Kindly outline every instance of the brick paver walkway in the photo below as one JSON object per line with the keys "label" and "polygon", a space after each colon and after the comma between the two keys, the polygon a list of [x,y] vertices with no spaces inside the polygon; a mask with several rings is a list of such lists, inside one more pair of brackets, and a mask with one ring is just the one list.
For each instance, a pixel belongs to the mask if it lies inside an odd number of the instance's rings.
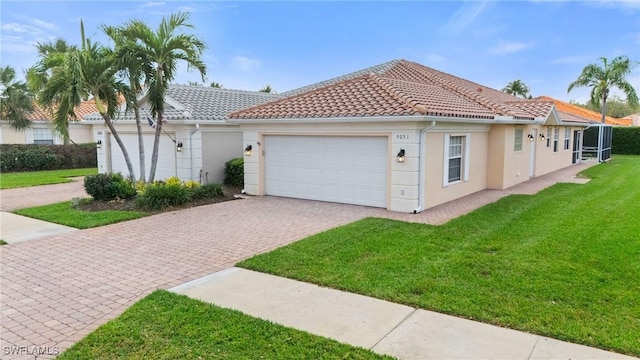
{"label": "brick paver walkway", "polygon": [[[276,248],[315,233],[370,216],[385,217],[416,222],[441,223],[514,192],[531,193],[546,186],[551,181],[566,180],[587,166],[579,165],[517,186],[507,191],[486,190],[418,214],[403,214],[367,207],[270,197],[259,197],[165,213],[132,221],[9,245],[0,246],[0,341],[4,350],[11,346],[42,346],[64,350],[108,320],[116,317],[136,301],[158,288],[169,288],[231,266],[240,260]],[[16,200],[11,206],[23,207],[22,203]],[[4,210],[6,192],[1,191]]]}
{"label": "brick paver walkway", "polygon": [[0,211],[12,211],[18,209],[55,203],[65,201],[69,201],[74,197],[85,198],[89,196],[84,189],[83,176],[76,178],[72,178],[73,182],[59,184],[0,190]]}

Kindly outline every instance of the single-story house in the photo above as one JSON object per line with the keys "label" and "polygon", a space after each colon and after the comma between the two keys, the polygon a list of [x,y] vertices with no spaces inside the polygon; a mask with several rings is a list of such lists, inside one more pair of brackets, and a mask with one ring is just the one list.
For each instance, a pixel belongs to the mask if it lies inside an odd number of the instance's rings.
{"label": "single-story house", "polygon": [[[243,156],[242,132],[238,126],[226,123],[228,113],[236,110],[260,104],[280,97],[279,95],[261,92],[222,89],[199,86],[170,85],[166,93],[163,132],[160,138],[159,153],[155,179],[164,179],[175,176],[185,180],[195,180],[203,183],[222,182],[224,178],[224,165],[230,159]],[[99,144],[98,153],[98,172],[129,174],[120,148],[98,112],[84,116],[83,123],[91,125],[93,135]],[[124,104],[114,119],[114,124],[128,151],[136,177],[140,177],[137,127],[133,110],[125,112]],[[141,119],[143,123],[146,179],[149,175],[155,130],[146,120],[150,116],[148,98],[145,94],[139,101]]]}
{"label": "single-story house", "polygon": [[[51,126],[51,121],[52,115],[41,107],[34,103],[32,112],[28,114],[28,119],[31,120],[31,127],[23,130],[17,130],[9,126],[9,122],[4,120],[0,121],[0,144],[46,144],[51,145],[63,144],[63,139]],[[83,116],[97,111],[94,100],[84,101],[74,108],[76,118],[71,118],[69,122],[69,131],[70,139],[76,143],[86,143],[94,141],[93,134],[89,125],[84,124],[81,120]]]}
{"label": "single-story house", "polygon": [[530,179],[568,166],[581,160],[580,152],[583,129],[589,124],[580,117],[562,117],[551,100],[523,100],[488,87],[407,60],[394,60],[389,62],[281,94],[283,98],[231,113],[229,122],[240,125],[245,149],[245,192],[255,195],[269,195],[373,206],[401,212],[417,212],[484,189],[505,189]]}

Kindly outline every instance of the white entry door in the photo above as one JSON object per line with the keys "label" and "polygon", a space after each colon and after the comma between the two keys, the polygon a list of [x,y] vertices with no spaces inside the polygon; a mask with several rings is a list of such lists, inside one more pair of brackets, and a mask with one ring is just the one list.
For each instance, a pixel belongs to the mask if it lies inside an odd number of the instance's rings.
{"label": "white entry door", "polygon": [[388,137],[303,136],[265,136],[265,168],[266,194],[269,195],[325,201],[387,208],[388,146]]}

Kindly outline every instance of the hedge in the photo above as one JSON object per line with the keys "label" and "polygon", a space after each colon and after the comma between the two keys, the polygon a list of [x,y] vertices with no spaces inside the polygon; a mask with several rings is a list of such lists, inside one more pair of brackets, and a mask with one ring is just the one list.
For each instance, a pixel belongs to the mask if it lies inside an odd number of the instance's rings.
{"label": "hedge", "polygon": [[225,175],[224,184],[232,186],[244,186],[244,158],[236,158],[229,161],[225,163]]}
{"label": "hedge", "polygon": [[95,143],[88,143],[86,144],[54,145],[39,145],[31,144],[27,145],[17,144],[0,144],[0,171],[5,172],[37,171],[48,170],[87,168],[97,167],[97,156]]}
{"label": "hedge", "polygon": [[612,153],[617,154],[640,155],[640,127],[613,127],[612,140]]}

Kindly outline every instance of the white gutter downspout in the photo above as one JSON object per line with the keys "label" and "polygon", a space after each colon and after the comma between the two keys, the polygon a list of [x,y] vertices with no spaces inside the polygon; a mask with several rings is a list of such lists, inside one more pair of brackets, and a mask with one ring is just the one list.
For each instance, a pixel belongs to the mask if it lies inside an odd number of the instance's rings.
{"label": "white gutter downspout", "polygon": [[193,170],[194,166],[193,165],[193,144],[192,137],[199,129],[199,124],[197,123],[196,122],[195,129],[191,131],[189,137],[190,157],[190,177],[192,181],[194,177]]}
{"label": "white gutter downspout", "polygon": [[426,144],[425,133],[434,128],[436,124],[436,120],[432,120],[431,124],[427,127],[421,129],[419,137],[419,181],[418,189],[419,197],[418,201],[419,201],[418,207],[412,212],[415,214],[420,213],[423,209],[425,201],[425,183],[426,167],[424,163],[426,155]]}

